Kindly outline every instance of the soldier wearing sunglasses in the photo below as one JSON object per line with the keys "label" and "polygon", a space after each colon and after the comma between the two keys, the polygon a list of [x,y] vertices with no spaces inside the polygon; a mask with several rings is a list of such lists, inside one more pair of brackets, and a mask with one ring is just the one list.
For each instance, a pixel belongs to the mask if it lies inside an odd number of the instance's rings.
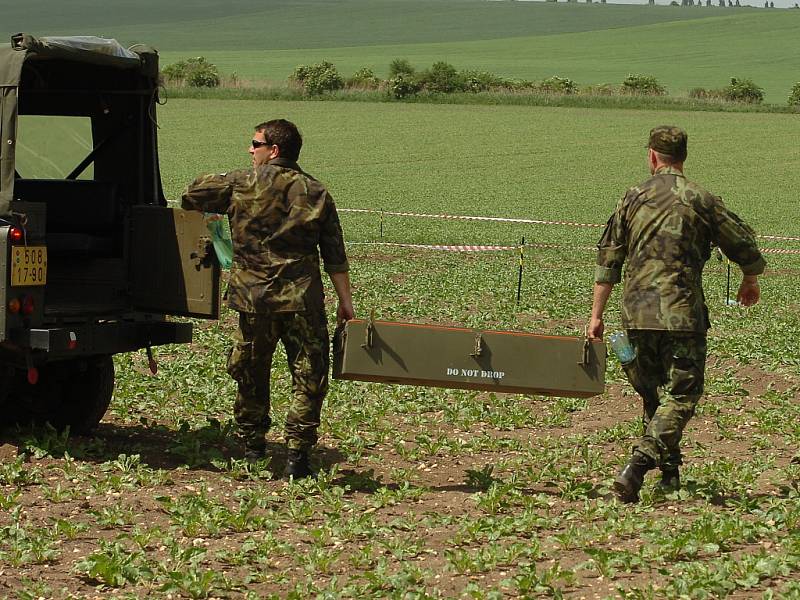
{"label": "soldier wearing sunglasses", "polygon": [[234,253],[227,295],[228,306],[239,313],[239,325],[228,360],[228,372],[239,386],[233,413],[245,440],[245,457],[252,461],[264,457],[266,450],[265,436],[270,427],[270,373],[273,354],[279,340],[284,344],[291,374],[293,394],[287,414],[285,435],[288,452],[286,475],[297,478],[312,476],[308,453],[316,442],[322,403],[328,389],[329,341],[319,260],[320,255],[338,297],[337,320],[341,323],[354,317],[343,234],[334,202],[324,185],[303,171],[297,162],[302,144],[301,135],[294,123],[281,119],[257,124],[249,149],[253,168],[198,177],[182,194],[182,208],[229,215]]}

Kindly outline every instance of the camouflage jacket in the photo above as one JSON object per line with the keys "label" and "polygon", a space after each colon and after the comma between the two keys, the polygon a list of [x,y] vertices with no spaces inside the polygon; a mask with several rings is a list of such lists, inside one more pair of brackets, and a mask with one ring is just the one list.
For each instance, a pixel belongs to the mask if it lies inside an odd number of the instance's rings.
{"label": "camouflage jacket", "polygon": [[628,329],[639,329],[704,332],[709,328],[708,314],[702,287],[702,270],[711,253],[711,246],[716,245],[748,275],[763,273],[766,264],[756,245],[753,232],[737,215],[726,209],[721,199],[686,179],[679,170],[663,166],[649,179],[638,186],[630,188],[618,204],[599,242],[595,282],[615,283],[621,282],[623,262],[625,267],[622,314],[623,326]]}
{"label": "camouflage jacket", "polygon": [[256,168],[200,176],[182,194],[182,207],[186,209],[229,214],[234,254],[226,300],[230,308],[246,313],[295,312],[324,309],[323,289],[319,265],[320,254],[327,273],[347,272],[349,268],[339,218],[332,198],[322,184],[301,170],[295,162],[279,158]]}

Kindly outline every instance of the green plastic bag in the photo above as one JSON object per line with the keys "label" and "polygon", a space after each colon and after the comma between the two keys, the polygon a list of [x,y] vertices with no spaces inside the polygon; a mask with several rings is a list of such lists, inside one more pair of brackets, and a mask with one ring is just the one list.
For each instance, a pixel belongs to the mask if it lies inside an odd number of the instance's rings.
{"label": "green plastic bag", "polygon": [[223,269],[230,269],[233,257],[233,249],[229,226],[226,219],[221,215],[210,213],[205,213],[207,227],[210,232],[215,253],[220,264]]}

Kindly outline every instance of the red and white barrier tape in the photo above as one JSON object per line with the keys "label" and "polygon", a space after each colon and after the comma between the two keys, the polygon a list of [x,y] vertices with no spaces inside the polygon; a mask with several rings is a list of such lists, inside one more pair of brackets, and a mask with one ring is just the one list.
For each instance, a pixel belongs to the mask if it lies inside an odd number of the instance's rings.
{"label": "red and white barrier tape", "polygon": [[785,236],[765,235],[756,235],[756,238],[763,239],[775,240],[780,241],[800,241],[800,237]]}
{"label": "red and white barrier tape", "polygon": [[382,246],[444,251],[465,252],[509,251],[510,250],[518,250],[519,246],[485,245],[440,245],[418,244],[404,243],[382,242],[348,242],[348,245],[377,246]]}
{"label": "red and white barrier tape", "polygon": [[[518,251],[521,246],[495,245],[456,245],[403,243],[395,242],[379,242],[347,242],[351,246],[380,246],[417,249],[437,251],[466,252],[486,252],[509,251]],[[563,245],[557,244],[534,244],[526,243],[523,248],[559,249],[568,250],[597,251],[595,246]],[[761,248],[761,252],[771,254],[800,255],[800,249]]]}
{"label": "red and white barrier tape", "polygon": [[418,213],[414,212],[384,211],[372,209],[359,209],[339,208],[337,212],[368,213],[380,214],[388,216],[394,216],[439,219],[479,221],[502,222],[528,224],[555,225],[561,225],[579,227],[601,228],[606,226],[602,224],[581,223],[566,221],[553,221],[518,218],[482,216]]}
{"label": "red and white barrier tape", "polygon": [[[440,214],[394,211],[384,211],[373,209],[339,208],[338,212],[360,213],[419,218],[476,221],[516,223],[521,224],[555,225],[590,228],[603,228],[606,224],[571,222],[573,221],[542,220],[518,218]],[[780,241],[800,241],[800,237],[790,236],[764,235],[756,235],[756,238]]]}
{"label": "red and white barrier tape", "polygon": [[769,248],[760,248],[761,253],[774,254],[799,255],[800,255],[800,249],[791,249]]}

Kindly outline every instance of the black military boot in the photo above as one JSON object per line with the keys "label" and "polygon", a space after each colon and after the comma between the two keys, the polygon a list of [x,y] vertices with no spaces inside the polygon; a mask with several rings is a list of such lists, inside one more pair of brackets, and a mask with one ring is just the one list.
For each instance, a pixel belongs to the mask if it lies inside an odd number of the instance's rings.
{"label": "black military boot", "polygon": [[262,435],[259,437],[250,437],[246,438],[245,443],[244,457],[247,461],[254,462],[265,458],[266,454],[266,443]]}
{"label": "black military boot", "polygon": [[315,475],[311,468],[309,460],[308,452],[304,450],[289,449],[287,455],[287,462],[285,472],[286,478],[300,479],[310,477],[314,477]]}
{"label": "black military boot", "polygon": [[666,494],[676,491],[680,489],[680,477],[678,467],[666,467],[668,468],[661,467],[661,479],[656,485],[657,489]]}
{"label": "black military boot", "polygon": [[649,457],[638,453],[634,453],[629,462],[622,470],[616,478],[613,484],[613,490],[615,495],[621,502],[630,503],[634,503],[639,501],[639,492],[642,486],[645,474],[654,466],[653,460]]}

